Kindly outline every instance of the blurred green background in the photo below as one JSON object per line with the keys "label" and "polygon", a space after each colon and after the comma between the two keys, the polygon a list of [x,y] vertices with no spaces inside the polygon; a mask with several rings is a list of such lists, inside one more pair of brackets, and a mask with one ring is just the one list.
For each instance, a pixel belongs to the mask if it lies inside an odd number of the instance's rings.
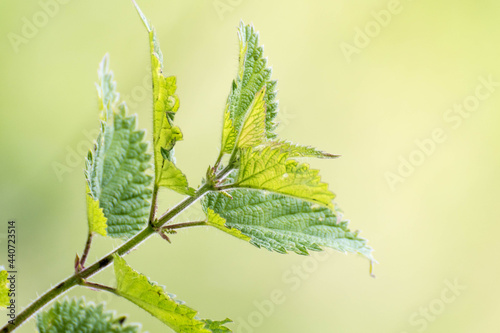
{"label": "blurred green background", "polygon": [[[202,228],[181,230],[170,245],[157,236],[126,257],[134,268],[162,284],[200,312],[200,317],[216,319],[233,318],[235,332],[397,332],[499,332],[499,200],[500,176],[499,135],[500,107],[500,3],[494,0],[468,1],[309,1],[241,0],[167,1],[138,1],[157,30],[166,63],[166,72],[177,76],[181,108],[176,119],[186,138],[176,146],[177,162],[192,184],[197,186],[219,149],[222,114],[229,88],[237,68],[238,45],[236,30],[239,20],[256,25],[279,87],[281,137],[343,155],[335,161],[308,161],[322,171],[323,179],[330,184],[353,229],[360,229],[376,252],[375,280],[368,275],[369,263],[362,257],[331,252],[319,263],[294,254],[282,255],[261,250],[215,230]],[[0,143],[0,210],[2,254],[1,263],[6,261],[5,229],[9,218],[18,222],[19,306],[24,306],[71,273],[75,253],[82,251],[87,231],[84,194],[83,157],[97,128],[96,68],[104,53],[109,52],[119,91],[139,117],[139,126],[151,130],[147,35],[130,1],[57,1],[57,7],[44,7],[49,0],[0,1]],[[84,295],[88,300],[108,302],[107,308],[130,314],[130,322],[142,322],[145,331],[165,332],[163,324],[129,303],[106,294],[74,288],[68,295]],[[95,260],[121,242],[98,238],[88,260]],[[270,310],[259,310],[274,289],[283,292],[285,300]],[[165,210],[181,197],[162,191],[160,210]],[[296,284],[289,283],[295,266],[309,272]],[[112,284],[112,273],[109,269],[96,277],[96,281]],[[178,220],[201,218],[199,206]],[[434,144],[429,143],[436,128],[446,139]],[[18,332],[33,332],[34,321],[28,322]],[[426,156],[415,140],[425,143]],[[462,105],[463,117],[453,112]],[[418,164],[409,168],[403,160]],[[474,97],[479,90],[482,101]],[[0,322],[6,322],[4,310]]]}

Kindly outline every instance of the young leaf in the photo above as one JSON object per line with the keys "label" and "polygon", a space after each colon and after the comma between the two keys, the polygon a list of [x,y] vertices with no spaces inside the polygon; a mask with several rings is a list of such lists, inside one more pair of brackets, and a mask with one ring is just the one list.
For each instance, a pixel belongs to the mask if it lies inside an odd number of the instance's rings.
{"label": "young leaf", "polygon": [[[108,66],[108,58],[106,55],[101,64],[99,72],[100,84],[98,88],[101,106],[101,130],[94,147],[87,157],[85,173],[88,187],[88,204],[87,208],[90,228],[90,232],[103,230],[103,217],[99,215],[99,210],[96,205],[103,210],[104,216],[107,220],[106,234],[111,237],[120,238],[132,237],[147,223],[152,193],[150,186],[152,178],[149,174],[151,156],[147,152],[147,145],[144,141],[145,132],[136,130],[136,116],[128,116],[125,104],[116,105],[119,96],[114,89],[116,85],[112,80],[113,76]],[[93,225],[96,217],[98,218],[97,227]]]}
{"label": "young leaf", "polygon": [[107,219],[104,215],[103,209],[99,205],[99,200],[94,199],[91,194],[87,183],[86,197],[87,209],[87,215],[89,226],[89,233],[97,233],[103,236],[107,235],[106,228],[107,230]]}
{"label": "young leaf", "polygon": [[[222,332],[220,326],[228,321],[216,322],[218,325],[211,321],[200,320],[196,316],[197,312],[187,306],[176,301],[165,292],[161,287],[150,282],[147,277],[137,272],[127,265],[124,259],[116,255],[114,256],[114,266],[117,283],[116,293],[139,306],[157,318],[177,332],[201,333]],[[216,327],[212,330],[210,326]]]}
{"label": "young leaf", "polygon": [[109,55],[105,54],[100,64],[98,71],[98,81],[99,82],[95,83],[97,89],[99,101],[99,109],[101,113],[101,119],[105,121],[112,116],[113,110],[118,103],[119,99],[119,95],[116,90],[116,84],[113,73],[109,68]]}
{"label": "young leaf", "polygon": [[[153,92],[153,136],[155,168],[155,185],[169,188],[183,194],[190,194],[194,192],[188,187],[186,176],[174,165],[173,153],[170,153],[177,141],[181,141],[183,138],[182,133],[179,127],[173,125],[174,117],[179,107],[179,99],[176,93],[176,79],[174,76],[166,77],[163,73],[163,58],[155,32],[151,25],[136,3],[134,2],[136,9],[144,24],[149,34],[151,64]],[[169,179],[174,176],[176,179]]]}
{"label": "young leaf", "polygon": [[240,148],[251,148],[260,144],[261,144],[265,137],[265,123],[266,107],[264,99],[265,93],[265,87],[258,92],[252,104],[249,109],[248,114],[245,119],[239,135],[237,147]]}
{"label": "young leaf", "polygon": [[308,146],[302,146],[288,141],[282,140],[276,141],[268,141],[263,145],[264,147],[279,148],[283,152],[288,153],[288,158],[305,157],[311,157],[323,159],[330,159],[340,157],[340,155],[334,155],[326,152],[320,151],[315,148]]}
{"label": "young leaf", "polygon": [[163,165],[162,176],[158,185],[169,188],[178,192],[178,193],[190,195],[190,196],[194,195],[195,191],[194,189],[189,187],[186,177],[172,162],[165,158]]}
{"label": "young leaf", "polygon": [[0,308],[4,308],[8,306],[10,303],[10,297],[8,296],[9,292],[8,282],[7,277],[8,279],[8,272],[1,267],[0,268]]}
{"label": "young leaf", "polygon": [[230,114],[228,110],[226,110],[224,114],[224,120],[222,140],[221,150],[223,153],[227,153],[230,154],[233,150],[236,144],[237,135],[236,130],[233,125],[233,122],[231,118]]}
{"label": "young leaf", "polygon": [[238,176],[235,186],[236,187],[266,190],[291,196],[321,204],[328,207],[333,208],[332,201],[336,195],[329,191],[327,183],[322,183],[318,174],[318,170],[310,169],[308,164],[299,164],[297,161],[288,159],[289,155],[287,152],[282,152],[280,149],[267,147],[262,150],[245,149],[241,150],[241,158]]}
{"label": "young leaf", "polygon": [[359,253],[372,260],[372,249],[366,245],[367,241],[362,238],[358,237],[358,232],[351,232],[348,228],[348,222],[344,220],[338,210],[334,210],[302,200],[282,195],[242,189],[237,189],[230,192],[232,199],[219,193],[213,192],[208,194],[202,202],[205,211],[214,211],[221,219],[225,219],[225,226],[234,229],[240,230],[242,234],[251,238],[250,242],[258,247],[263,247],[281,253],[292,251],[304,255],[308,254],[308,250],[319,251],[325,246],[343,252]]}
{"label": "young leaf", "polygon": [[[275,119],[277,114],[276,89],[276,81],[271,81],[271,69],[267,67],[267,59],[263,58],[263,49],[259,44],[259,36],[252,26],[246,25],[240,23],[238,34],[240,43],[239,62],[239,66],[237,78],[233,82],[227,102],[226,110],[236,133],[240,133],[252,103],[258,98],[262,100],[265,106],[264,114],[258,114],[259,118],[265,114],[265,135],[269,140],[277,136],[273,132],[276,127]],[[223,135],[222,151],[228,153],[232,151],[225,142],[226,135]],[[228,122],[225,119],[225,130]],[[263,93],[262,97],[257,96],[261,93]]]}
{"label": "young leaf", "polygon": [[226,224],[226,220],[216,213],[210,208],[206,208],[205,211],[206,211],[207,219],[207,224],[225,232],[233,236],[246,241],[250,241],[251,238],[241,233],[241,231],[237,229],[229,227]]}
{"label": "young leaf", "polygon": [[140,332],[140,326],[136,325],[124,325],[126,317],[122,316],[118,317],[112,312],[105,312],[102,304],[96,306],[92,303],[86,303],[81,299],[77,300],[73,299],[71,301],[66,298],[61,302],[56,302],[50,310],[41,313],[37,315],[37,328],[40,333],[136,333]]}

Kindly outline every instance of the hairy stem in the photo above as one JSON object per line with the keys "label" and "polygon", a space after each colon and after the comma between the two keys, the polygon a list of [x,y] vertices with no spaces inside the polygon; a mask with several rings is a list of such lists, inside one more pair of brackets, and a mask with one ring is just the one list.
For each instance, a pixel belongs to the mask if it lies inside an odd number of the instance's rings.
{"label": "hairy stem", "polygon": [[152,196],[152,201],[150,213],[149,218],[149,224],[152,225],[154,221],[156,215],[157,207],[157,197],[159,188],[155,183]]}
{"label": "hairy stem", "polygon": [[36,300],[29,306],[25,310],[18,314],[12,325],[10,322],[5,325],[0,332],[11,332],[18,327],[33,315],[41,308],[56,297],[62,294],[73,287],[78,283],[79,278],[75,275],[58,284],[50,290]]}
{"label": "hairy stem", "polygon": [[214,163],[214,167],[216,170],[219,166],[221,162],[224,155],[224,153],[225,152],[221,151],[217,159],[215,165]]}
{"label": "hairy stem", "polygon": [[[92,276],[111,264],[113,260],[113,255],[116,254],[122,256],[126,254],[149,237],[157,232],[157,228],[149,223],[146,228],[120,246],[120,247],[103,257],[92,265],[73,275],[60,283],[48,291],[32,303],[16,316],[15,320],[11,323],[7,323],[0,331],[1,332],[12,332],[20,326],[48,303],[75,286],[79,284],[84,280]],[[162,215],[157,224],[160,226],[168,222],[203,196],[212,189],[210,185],[205,184],[197,190],[194,196],[187,197],[176,206]]]}
{"label": "hairy stem", "polygon": [[164,226],[162,229],[172,230],[190,227],[197,226],[202,226],[207,225],[206,221],[196,221],[194,222],[187,222],[170,225]]}
{"label": "hairy stem", "polygon": [[93,289],[115,293],[116,291],[116,289],[111,287],[96,283],[85,281],[81,281],[79,284],[82,286],[87,287]]}
{"label": "hairy stem", "polygon": [[187,198],[171,209],[163,214],[154,224],[153,222],[153,227],[157,228],[161,228],[165,224],[169,222],[188,207],[212,189],[212,185],[208,184],[204,184],[204,185],[200,187],[194,196]]}
{"label": "hairy stem", "polygon": [[90,251],[90,249],[92,241],[92,234],[93,233],[89,232],[85,246],[80,262],[81,267],[83,268],[86,260]]}

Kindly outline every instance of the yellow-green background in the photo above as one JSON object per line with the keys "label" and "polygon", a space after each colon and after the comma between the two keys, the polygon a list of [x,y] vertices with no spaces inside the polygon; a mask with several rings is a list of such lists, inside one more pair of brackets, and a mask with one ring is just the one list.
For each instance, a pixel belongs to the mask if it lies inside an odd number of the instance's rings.
{"label": "yellow-green background", "polygon": [[[172,238],[171,245],[159,238],[151,239],[126,258],[133,267],[163,284],[207,318],[247,318],[256,308],[253,302],[268,299],[272,289],[282,290],[287,298],[254,332],[417,332],[409,317],[438,298],[446,287],[444,281],[457,281],[467,288],[426,328],[425,332],[499,332],[499,264],[499,132],[500,88],[455,130],[442,119],[446,110],[475,92],[479,75],[500,81],[500,6],[497,0],[467,1],[402,1],[403,10],[348,64],[339,47],[342,42],[352,42],[356,29],[373,20],[370,13],[387,7],[388,1],[319,1],[233,0],[232,10],[219,16],[212,1],[138,1],[157,30],[169,74],[177,75],[181,108],[176,119],[186,138],[176,148],[178,164],[193,185],[198,185],[209,163],[213,163],[219,147],[222,112],[231,81],[237,69],[237,22],[254,22],[278,82],[282,125],[279,131],[281,137],[343,155],[339,160],[309,162],[321,170],[354,229],[360,229],[376,252],[375,280],[368,275],[368,262],[361,257],[333,253],[294,292],[281,276],[294,265],[303,265],[304,256],[268,253],[210,228],[183,230]],[[131,91],[148,75],[148,49],[146,33],[130,1],[70,1],[16,53],[7,39],[10,32],[20,34],[24,22],[42,9],[37,0],[0,1],[0,159],[0,234],[5,232],[7,219],[18,221],[18,306],[24,306],[72,272],[73,258],[83,247],[87,231],[84,194],[83,156],[59,182],[53,169],[54,162],[65,164],[69,149],[89,149],[83,131],[97,129],[96,68],[104,53],[109,52],[119,91],[135,104]],[[405,182],[392,191],[383,175],[397,170],[399,155],[407,157],[416,148],[414,140],[428,138],[434,128],[442,128],[448,137]],[[125,301],[100,293],[75,288],[69,295],[85,295],[87,299],[108,302],[108,308],[130,314],[130,322],[139,321],[148,332],[164,332],[163,324]],[[139,126],[151,130],[150,96],[138,102]],[[121,242],[99,238],[89,260],[94,260]],[[161,211],[178,201],[180,196],[161,192]],[[109,269],[96,279],[104,283],[113,283]],[[6,262],[5,238],[1,239],[1,262]],[[34,320],[18,331],[33,332]],[[201,218],[199,207],[185,218]],[[0,312],[2,324],[6,321],[5,312]]]}

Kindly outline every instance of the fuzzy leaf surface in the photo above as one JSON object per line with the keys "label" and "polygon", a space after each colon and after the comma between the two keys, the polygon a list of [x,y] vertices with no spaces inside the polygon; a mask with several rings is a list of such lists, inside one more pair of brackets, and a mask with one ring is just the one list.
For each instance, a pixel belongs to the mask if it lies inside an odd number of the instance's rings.
{"label": "fuzzy leaf surface", "polygon": [[251,238],[250,243],[263,248],[281,253],[291,251],[304,255],[308,254],[308,250],[321,251],[323,247],[328,247],[341,252],[359,253],[373,261],[371,254],[372,250],[365,239],[358,237],[358,232],[353,232],[349,230],[347,221],[343,219],[339,211],[298,199],[278,194],[242,189],[237,189],[229,192],[233,199],[216,192],[210,193],[201,201],[206,212],[212,210],[226,221],[225,226],[239,230],[242,234]]}
{"label": "fuzzy leaf surface", "polygon": [[[129,238],[136,234],[147,223],[152,193],[150,186],[152,178],[149,174],[151,156],[147,152],[148,144],[144,141],[145,131],[136,129],[136,116],[127,116],[127,109],[124,103],[117,105],[119,95],[115,90],[116,84],[112,81],[113,75],[109,69],[107,56],[105,56],[99,70],[100,83],[98,88],[101,104],[101,129],[93,149],[87,156],[85,173],[88,189],[87,196],[87,208],[90,231],[103,234],[103,220],[106,219],[106,234],[111,237],[118,238]],[[104,216],[100,215],[99,208],[103,210]]]}
{"label": "fuzzy leaf surface", "polygon": [[98,73],[98,81],[95,85],[97,90],[99,103],[99,108],[101,120],[105,120],[104,121],[112,116],[113,110],[117,105],[119,100],[119,94],[116,90],[116,84],[113,73],[109,67],[109,56],[107,53],[103,58],[99,66]]}
{"label": "fuzzy leaf surface", "polygon": [[140,327],[136,325],[125,325],[124,323],[126,316],[116,317],[114,313],[105,311],[102,304],[96,306],[92,303],[86,303],[81,299],[77,300],[73,299],[71,301],[66,298],[62,301],[56,302],[50,310],[41,313],[37,315],[37,328],[40,333],[132,333],[136,333],[140,332]]}
{"label": "fuzzy leaf surface", "polygon": [[233,123],[236,133],[240,133],[242,127],[249,109],[260,91],[265,91],[263,98],[265,105],[265,136],[269,139],[276,138],[274,131],[276,127],[275,119],[278,111],[278,104],[276,100],[276,81],[271,80],[272,69],[267,66],[267,59],[263,57],[263,49],[259,44],[259,35],[252,26],[241,23],[238,30],[239,44],[239,65],[237,77],[233,82],[227,102],[227,111]]}
{"label": "fuzzy leaf surface", "polygon": [[318,203],[328,207],[333,208],[332,201],[335,195],[328,190],[328,185],[321,182],[318,170],[310,169],[308,164],[304,163],[300,164],[296,161],[292,159],[288,159],[289,155],[287,152],[283,152],[279,149],[267,147],[262,150],[250,149],[242,149],[241,156],[240,166],[236,183],[236,187],[266,190]]}
{"label": "fuzzy leaf surface", "polygon": [[339,156],[322,151],[310,146],[304,146],[287,141],[283,140],[279,140],[275,141],[268,141],[262,146],[266,147],[277,148],[283,152],[287,153],[289,158],[314,157],[312,158],[327,159],[338,158]]}
{"label": "fuzzy leaf surface", "polygon": [[[117,284],[116,293],[132,302],[150,313],[175,331],[182,333],[199,333],[222,332],[220,326],[226,322],[215,322],[202,320],[196,317],[197,311],[194,310],[178,301],[174,300],[163,288],[149,281],[147,277],[137,272],[127,265],[124,259],[115,255],[114,260],[114,267]],[[209,327],[214,326],[214,331]],[[216,332],[215,328],[220,330]]]}

